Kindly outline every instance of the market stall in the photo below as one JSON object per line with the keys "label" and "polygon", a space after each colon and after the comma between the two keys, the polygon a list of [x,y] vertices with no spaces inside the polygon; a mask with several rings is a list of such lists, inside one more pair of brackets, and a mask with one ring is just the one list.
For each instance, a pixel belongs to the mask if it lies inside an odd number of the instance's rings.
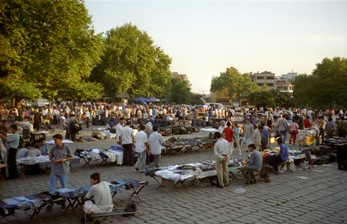
{"label": "market stall", "polygon": [[[187,187],[185,183],[190,183],[195,180],[200,180],[206,178],[216,177],[217,173],[215,165],[215,161],[206,160],[202,162],[183,164],[185,165],[177,165],[162,167],[155,169],[147,169],[145,173],[148,176],[154,178],[159,185],[158,187],[165,186],[166,181],[172,182],[175,186],[180,185]],[[243,160],[238,158],[231,158],[228,162],[228,169],[230,174],[231,172],[232,177],[236,179],[235,175],[232,173],[242,166]],[[161,182],[157,179],[160,178]]]}
{"label": "market stall", "polygon": [[[82,208],[82,198],[86,195],[89,190],[91,186],[84,186],[77,188],[62,188],[57,190],[58,194],[56,195],[52,195],[47,192],[42,192],[28,195],[9,198],[0,200],[0,215],[4,216],[8,215],[12,215],[16,209],[27,210],[32,210],[31,220],[35,216],[40,224],[42,222],[40,216],[40,211],[48,205],[65,203],[66,200],[68,204],[64,211],[67,211],[70,209],[75,213],[78,208]],[[141,181],[130,179],[125,179],[123,180],[118,180],[109,182],[109,186],[112,197],[121,192],[125,190],[132,190],[132,193],[130,197],[137,196],[142,203],[142,201],[139,195],[142,189],[148,185],[146,181]]]}
{"label": "market stall", "polygon": [[[51,168],[51,162],[49,158],[49,156],[40,156],[36,157],[25,157],[17,159],[17,163],[20,167],[20,174],[23,175],[24,175],[29,168],[33,166],[37,166],[38,165],[41,170],[46,170]],[[76,165],[80,163],[80,158],[74,155],[73,154],[73,159],[70,161],[66,161],[71,165]]]}
{"label": "market stall", "polygon": [[297,135],[297,141],[300,147],[301,146],[311,146],[315,144],[316,142],[316,137],[318,134],[318,130],[317,130],[313,128],[312,129],[300,130],[299,131]]}

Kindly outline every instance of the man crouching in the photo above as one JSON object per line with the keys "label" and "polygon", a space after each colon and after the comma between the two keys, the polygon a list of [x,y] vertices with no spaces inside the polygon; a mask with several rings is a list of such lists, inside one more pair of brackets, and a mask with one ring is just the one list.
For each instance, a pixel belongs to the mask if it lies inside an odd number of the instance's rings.
{"label": "man crouching", "polygon": [[[92,186],[88,192],[85,197],[85,200],[87,200],[84,204],[84,210],[87,214],[90,213],[107,213],[112,212],[113,208],[113,205],[112,198],[109,186],[109,183],[105,181],[100,181],[100,174],[98,173],[93,173],[90,177],[90,182]],[[95,202],[94,203],[90,200],[87,199],[91,199]]]}

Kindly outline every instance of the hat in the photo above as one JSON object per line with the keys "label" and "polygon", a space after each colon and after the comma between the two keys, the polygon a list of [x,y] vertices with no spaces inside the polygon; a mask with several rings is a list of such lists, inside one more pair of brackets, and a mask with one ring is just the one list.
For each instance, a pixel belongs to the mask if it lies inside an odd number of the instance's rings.
{"label": "hat", "polygon": [[62,140],[63,138],[64,137],[60,134],[55,134],[54,136],[53,134],[53,139],[56,139],[54,138]]}
{"label": "hat", "polygon": [[73,112],[69,114],[71,115],[69,116],[75,116],[75,113]]}

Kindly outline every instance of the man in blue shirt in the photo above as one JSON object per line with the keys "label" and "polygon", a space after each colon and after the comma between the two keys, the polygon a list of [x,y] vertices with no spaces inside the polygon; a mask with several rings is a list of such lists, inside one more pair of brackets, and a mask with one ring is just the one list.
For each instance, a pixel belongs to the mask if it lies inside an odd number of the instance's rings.
{"label": "man in blue shirt", "polygon": [[262,167],[262,156],[260,152],[257,149],[255,145],[256,144],[249,144],[248,149],[249,153],[250,151],[249,158],[250,158],[249,161],[245,167],[240,168],[240,170],[247,181],[246,184],[249,184],[251,172],[256,171],[256,172],[260,172]]}
{"label": "man in blue shirt", "polygon": [[262,150],[264,150],[268,148],[268,144],[270,135],[269,131],[272,130],[265,124],[264,123],[263,130],[261,133],[261,144]]}
{"label": "man in blue shirt", "polygon": [[288,149],[285,144],[284,145],[281,138],[277,138],[277,143],[278,143],[280,147],[280,151],[279,154],[271,155],[265,157],[264,162],[272,166],[275,172],[275,175],[279,174],[278,167],[281,164],[287,161],[288,159]]}
{"label": "man in blue shirt", "polygon": [[72,160],[72,157],[71,152],[69,146],[63,144],[62,140],[63,138],[61,134],[57,134],[53,136],[53,137],[55,145],[52,148],[49,154],[49,158],[52,164],[51,165],[51,172],[49,182],[49,192],[50,194],[54,194],[56,193],[55,186],[56,188],[56,183],[58,179],[60,180],[61,188],[67,188],[68,183],[69,163],[68,161]]}

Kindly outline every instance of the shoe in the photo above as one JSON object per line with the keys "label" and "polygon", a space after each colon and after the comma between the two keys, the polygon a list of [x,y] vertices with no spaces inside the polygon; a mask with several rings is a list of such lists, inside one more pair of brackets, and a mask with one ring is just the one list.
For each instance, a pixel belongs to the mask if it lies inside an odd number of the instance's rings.
{"label": "shoe", "polygon": [[224,188],[224,186],[218,185],[216,185],[220,188]]}
{"label": "shoe", "polygon": [[225,187],[229,186],[231,184],[227,183],[229,184],[225,184]]}
{"label": "shoe", "polygon": [[137,168],[134,169],[137,171],[139,171],[139,169]]}

